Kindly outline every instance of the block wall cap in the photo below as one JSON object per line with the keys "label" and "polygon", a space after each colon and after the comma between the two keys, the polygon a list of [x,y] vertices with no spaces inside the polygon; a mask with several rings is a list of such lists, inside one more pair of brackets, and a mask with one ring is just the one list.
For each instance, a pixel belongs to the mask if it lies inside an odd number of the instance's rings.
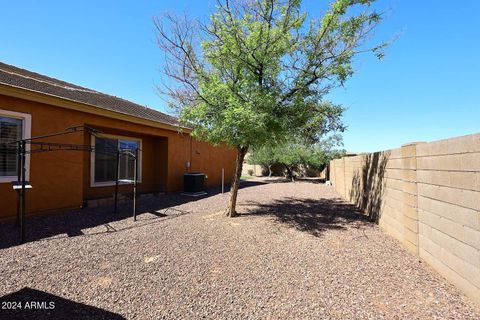
{"label": "block wall cap", "polygon": [[424,144],[427,142],[421,141],[415,141],[417,142],[412,142],[406,143],[401,145],[401,147],[413,146],[414,145]]}

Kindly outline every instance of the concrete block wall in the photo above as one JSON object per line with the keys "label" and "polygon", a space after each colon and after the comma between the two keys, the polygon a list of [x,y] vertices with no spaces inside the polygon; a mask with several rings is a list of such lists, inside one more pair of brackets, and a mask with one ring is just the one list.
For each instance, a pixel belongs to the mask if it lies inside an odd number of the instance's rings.
{"label": "concrete block wall", "polygon": [[417,146],[417,175],[419,230],[419,255],[449,280],[464,291],[468,295],[474,297],[480,302],[480,134],[438,141]]}
{"label": "concrete block wall", "polygon": [[397,149],[336,159],[330,162],[330,179],[337,192],[344,198],[355,204],[374,220],[388,233],[400,241],[407,249],[427,262],[442,275],[480,305],[480,134],[466,136],[428,143],[408,143]]}
{"label": "concrete block wall", "polygon": [[[404,231],[403,218],[404,199],[403,190],[403,176],[404,178],[403,168],[402,149],[393,149],[382,153],[382,163],[384,163],[375,174],[376,179],[380,180],[383,175],[383,182],[378,185],[374,201],[378,202],[382,205],[377,205],[375,211],[376,220],[383,229],[400,241],[403,241],[403,236]],[[367,189],[365,197],[369,202],[372,197]]]}

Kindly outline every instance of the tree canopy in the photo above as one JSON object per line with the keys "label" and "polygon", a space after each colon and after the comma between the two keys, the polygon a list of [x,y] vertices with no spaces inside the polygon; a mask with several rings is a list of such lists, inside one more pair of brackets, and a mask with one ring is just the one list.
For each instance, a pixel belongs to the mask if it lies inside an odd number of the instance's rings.
{"label": "tree canopy", "polygon": [[339,118],[344,108],[325,99],[325,95],[333,88],[343,84],[353,73],[352,62],[355,55],[364,52],[372,52],[381,58],[384,44],[365,48],[365,42],[381,19],[381,15],[371,8],[372,0],[335,0],[321,18],[311,19],[301,10],[301,0],[217,0],[215,10],[206,22],[168,14],[154,20],[158,33],[158,44],[164,54],[163,72],[169,80],[160,88],[161,93],[167,96],[169,104],[177,111],[181,121],[192,128],[191,134],[195,137],[216,144],[225,144],[238,150],[237,162],[228,214],[235,215],[235,206],[239,180],[244,157],[249,148],[274,143],[283,143],[290,136],[301,136],[317,142],[326,132],[344,130]]}
{"label": "tree canopy", "polygon": [[309,144],[305,142],[292,141],[281,145],[265,145],[261,147],[252,149],[251,154],[247,161],[251,164],[258,164],[266,167],[269,171],[269,176],[272,174],[271,167],[277,164],[282,165],[286,171],[286,175],[293,180],[295,176],[295,171],[301,169],[307,169],[322,170],[327,166],[329,161],[342,156],[345,151],[339,148],[342,144],[341,136],[333,135],[314,144]]}

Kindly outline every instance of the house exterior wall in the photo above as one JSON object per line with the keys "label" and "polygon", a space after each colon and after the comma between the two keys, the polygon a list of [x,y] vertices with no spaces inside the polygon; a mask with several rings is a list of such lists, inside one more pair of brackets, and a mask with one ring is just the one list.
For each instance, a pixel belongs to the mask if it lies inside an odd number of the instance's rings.
{"label": "house exterior wall", "polygon": [[476,302],[480,304],[480,133],[461,137],[427,143],[410,143],[396,149],[334,160],[330,162],[331,183],[341,196],[355,204],[378,222],[385,231],[397,239],[414,254],[421,258]]}
{"label": "house exterior wall", "polygon": [[[189,134],[107,117],[8,96],[0,94],[0,109],[30,114],[32,118],[31,136],[36,136],[62,131],[71,126],[87,125],[100,130],[104,133],[142,139],[142,182],[139,186],[139,192],[179,192],[183,186],[183,175],[186,171],[186,162],[191,162],[190,171],[202,171],[208,175],[207,186],[219,185],[221,181],[221,169],[225,169],[225,181],[230,181],[234,170],[235,150],[223,147],[217,147],[192,139]],[[111,196],[114,190],[114,186],[104,187],[92,187],[90,179],[90,153],[78,151],[54,151],[31,154],[30,167],[30,179],[33,189],[27,191],[27,213],[36,213],[82,206],[85,200]],[[0,183],[0,219],[10,218],[14,216],[16,211],[16,194],[9,183]],[[90,135],[86,133],[76,133],[42,140],[42,141],[73,144],[90,144]],[[120,192],[131,192],[131,186],[121,186]]]}

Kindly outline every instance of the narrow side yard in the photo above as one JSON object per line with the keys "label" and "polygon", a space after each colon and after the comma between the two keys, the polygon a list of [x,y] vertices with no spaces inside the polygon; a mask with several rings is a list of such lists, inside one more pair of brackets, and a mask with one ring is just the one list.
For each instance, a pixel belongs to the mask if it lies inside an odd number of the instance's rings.
{"label": "narrow side yard", "polygon": [[12,224],[0,224],[0,301],[14,301],[25,299],[55,302],[55,309],[36,311],[0,310],[0,318],[10,315],[28,315],[36,319],[55,317],[111,319],[150,319],[157,318],[180,319],[322,319],[480,319],[480,310],[425,264],[403,249],[398,242],[385,234],[339,198],[333,188],[313,181],[290,183],[275,179],[255,180],[244,181],[239,194],[239,218],[225,218],[222,213],[229,196],[211,190],[209,196],[197,200],[176,195],[141,200],[142,213],[135,224],[129,216],[129,206],[124,207],[120,215],[114,216],[106,209],[91,209],[52,216],[28,219],[28,232],[31,242],[24,245],[13,245]]}

